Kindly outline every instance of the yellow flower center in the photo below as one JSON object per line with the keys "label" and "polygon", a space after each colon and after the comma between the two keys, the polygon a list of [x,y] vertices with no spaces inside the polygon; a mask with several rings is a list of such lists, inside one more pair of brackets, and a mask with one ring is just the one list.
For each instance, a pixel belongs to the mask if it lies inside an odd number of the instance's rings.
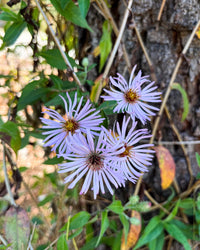
{"label": "yellow flower center", "polygon": [[135,93],[135,91],[131,89],[129,90],[125,93],[125,98],[127,102],[132,103],[133,103],[137,101],[139,97],[137,93],[136,91]]}
{"label": "yellow flower center", "polygon": [[130,156],[130,149],[133,147],[129,146],[125,146],[127,145],[123,146],[125,147],[124,153],[123,151],[120,155],[119,153],[119,157],[120,157]]}
{"label": "yellow flower center", "polygon": [[73,135],[75,133],[75,129],[76,131],[79,127],[79,124],[74,120],[72,119],[70,119],[65,122],[63,127],[66,132],[71,132]]}

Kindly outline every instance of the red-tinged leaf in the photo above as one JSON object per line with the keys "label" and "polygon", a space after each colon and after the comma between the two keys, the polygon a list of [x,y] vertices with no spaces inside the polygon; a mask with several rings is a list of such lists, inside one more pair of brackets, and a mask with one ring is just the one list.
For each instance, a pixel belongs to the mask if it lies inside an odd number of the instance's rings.
{"label": "red-tinged leaf", "polygon": [[167,189],[171,184],[172,183],[175,176],[175,169],[176,171],[175,163],[171,154],[169,151],[169,150],[162,146],[158,146],[154,148],[156,152],[156,155],[158,160],[161,176],[161,185],[162,189]]}
{"label": "red-tinged leaf", "polygon": [[26,211],[23,209],[19,207],[15,208],[16,207],[10,207],[8,211],[6,212],[5,219],[4,228],[7,241],[12,244],[12,249],[26,249],[27,247],[28,242],[30,233],[30,222]]}
{"label": "red-tinged leaf", "polygon": [[[139,212],[134,210],[132,210],[131,217],[131,219],[134,219],[135,223],[131,224],[128,235],[127,240],[127,242],[125,242],[125,238],[124,233],[122,237],[121,250],[129,250],[129,249],[134,247],[139,237],[141,230],[141,217]],[[139,223],[136,223],[137,222]]]}

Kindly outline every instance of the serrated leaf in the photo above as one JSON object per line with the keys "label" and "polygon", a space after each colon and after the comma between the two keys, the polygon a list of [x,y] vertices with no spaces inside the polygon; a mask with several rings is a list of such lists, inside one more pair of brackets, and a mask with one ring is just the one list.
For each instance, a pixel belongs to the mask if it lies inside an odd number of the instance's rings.
{"label": "serrated leaf", "polygon": [[78,4],[79,4],[80,11],[83,17],[85,18],[89,9],[90,4],[90,0],[78,0]]}
{"label": "serrated leaf", "polygon": [[103,34],[101,38],[99,46],[100,48],[100,64],[99,71],[101,71],[107,59],[112,47],[111,34],[112,30],[110,25],[108,21],[104,21],[103,26]]}
{"label": "serrated leaf", "polygon": [[83,227],[82,227],[80,228],[79,228],[74,232],[68,236],[68,238],[69,240],[77,236],[83,231]]}
{"label": "serrated leaf", "polygon": [[68,246],[66,240],[66,235],[65,234],[61,234],[59,237],[58,241],[57,242],[57,249],[62,250],[68,250]]}
{"label": "serrated leaf", "polygon": [[152,240],[153,240],[159,236],[162,232],[163,230],[163,226],[159,217],[157,216],[151,219],[149,223],[145,228],[144,232],[143,232],[141,237],[139,239],[135,247],[134,246],[134,250],[137,249],[142,246],[146,244]]}
{"label": "serrated leaf", "polygon": [[101,227],[99,236],[96,244],[97,247],[103,235],[107,229],[109,225],[109,221],[107,215],[108,212],[107,211],[103,211],[102,213],[101,222]]}
{"label": "serrated leaf", "polygon": [[175,225],[174,226],[173,222],[168,222],[170,223],[163,223],[164,227],[166,230],[170,235],[184,246],[185,250],[190,250],[192,249],[190,245],[187,240],[187,239],[180,229]]}
{"label": "serrated leaf", "polygon": [[140,213],[134,210],[132,210],[131,217],[139,221],[139,224],[131,224],[130,227],[129,232],[127,237],[127,241],[126,243],[124,233],[122,237],[121,250],[128,250],[133,247],[136,243],[139,237],[141,229],[141,218]]}
{"label": "serrated leaf", "polygon": [[5,45],[6,46],[10,46],[15,43],[15,42],[27,25],[25,21],[23,20],[21,21],[13,22],[15,23],[11,24],[10,26],[5,32],[4,39],[3,37],[3,41]]}
{"label": "serrated leaf", "polygon": [[60,0],[51,0],[51,2],[59,13],[63,16],[64,16],[66,20],[70,21],[75,24],[79,26],[87,29],[90,31],[92,31],[88,24],[87,23],[86,19],[82,16],[80,9],[78,6],[76,6],[72,0],[68,0],[66,5],[65,6],[64,10],[62,6]]}
{"label": "serrated leaf", "polygon": [[176,89],[176,90],[180,91],[181,94],[183,99],[183,104],[184,110],[182,116],[182,120],[183,122],[186,118],[189,112],[189,102],[187,94],[183,87],[178,83],[173,83],[172,88],[172,89]]}
{"label": "serrated leaf", "polygon": [[88,222],[90,218],[90,214],[89,213],[85,211],[82,211],[78,213],[73,216],[70,220],[69,230],[71,230],[79,228],[84,226]]}
{"label": "serrated leaf", "polygon": [[120,200],[114,200],[107,208],[113,212],[118,214],[122,214],[123,212],[123,208],[122,204]]}
{"label": "serrated leaf", "polygon": [[160,170],[161,180],[161,185],[162,189],[167,189],[171,184],[172,183],[175,176],[176,167],[172,156],[168,149],[162,146],[156,146],[158,147],[154,147],[158,161]]}
{"label": "serrated leaf", "polygon": [[23,88],[21,97],[20,97],[18,102],[17,109],[19,111],[23,109],[28,105],[30,105],[34,103],[36,101],[41,98],[48,92],[49,92],[49,89],[45,87],[46,88],[42,88],[41,86],[44,82],[45,84],[46,79],[41,79],[37,81],[33,81],[28,84]]}
{"label": "serrated leaf", "polygon": [[0,138],[6,142],[14,151],[17,155],[17,151],[20,149],[21,145],[21,140],[20,133],[18,127],[15,123],[11,121],[7,121],[6,123],[0,124]]}
{"label": "serrated leaf", "polygon": [[[57,49],[49,49],[51,50],[41,51],[38,55],[44,58],[48,64],[52,65],[51,66],[61,70],[67,69],[68,66],[66,64],[59,50]],[[75,60],[70,57],[65,53],[72,67],[76,66]]]}
{"label": "serrated leaf", "polygon": [[30,224],[28,216],[25,210],[19,207],[15,208],[16,207],[10,207],[5,216],[5,222],[4,227],[6,238],[10,244],[11,242],[12,244],[12,249],[26,249],[30,233]]}

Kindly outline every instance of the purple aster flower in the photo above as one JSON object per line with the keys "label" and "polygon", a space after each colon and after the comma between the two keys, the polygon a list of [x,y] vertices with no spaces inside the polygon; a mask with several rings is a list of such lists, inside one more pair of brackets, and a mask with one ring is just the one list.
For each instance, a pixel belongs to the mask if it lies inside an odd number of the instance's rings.
{"label": "purple aster flower", "polygon": [[[113,100],[117,101],[117,105],[113,111],[116,112],[125,111],[129,114],[134,121],[136,116],[142,123],[145,124],[146,120],[150,120],[149,116],[153,116],[156,115],[152,110],[158,111],[159,109],[147,103],[147,102],[154,103],[161,102],[160,97],[161,92],[157,92],[153,91],[158,88],[152,85],[155,83],[147,79],[149,76],[141,76],[141,70],[133,80],[133,78],[136,67],[136,65],[133,69],[128,84],[122,75],[118,74],[118,77],[114,78],[110,77],[111,84],[119,90],[110,87],[112,91],[104,89],[105,92],[109,94],[109,96],[102,96],[103,99],[108,101]],[[142,89],[141,86],[145,83],[150,83]]]}
{"label": "purple aster flower", "polygon": [[154,146],[153,144],[138,144],[141,140],[151,137],[148,133],[148,129],[143,129],[135,130],[137,123],[132,121],[131,129],[127,133],[128,126],[130,119],[130,117],[126,120],[125,116],[124,116],[122,125],[121,130],[118,121],[114,127],[113,131],[108,131],[104,129],[107,135],[107,141],[111,147],[117,144],[123,146],[124,150],[122,153],[118,154],[118,159],[115,158],[112,162],[112,165],[115,166],[115,169],[123,174],[125,178],[135,183],[138,177],[139,177],[143,174],[140,172],[147,172],[148,170],[146,166],[150,166],[153,156],[151,153],[154,153],[154,151],[147,148]]}
{"label": "purple aster flower", "polygon": [[46,108],[47,110],[42,113],[48,114],[51,119],[41,118],[41,121],[45,124],[44,129],[48,129],[48,131],[42,133],[47,136],[44,141],[45,142],[44,146],[50,146],[55,145],[52,147],[52,151],[58,148],[60,154],[65,152],[69,150],[70,139],[69,134],[73,135],[77,133],[81,132],[85,133],[87,129],[90,129],[93,135],[99,135],[94,131],[100,131],[101,129],[98,125],[105,119],[97,115],[100,111],[93,112],[96,110],[93,108],[91,108],[92,105],[88,99],[82,110],[81,107],[83,99],[83,96],[78,104],[77,102],[77,93],[75,93],[74,99],[73,103],[68,93],[66,93],[69,105],[67,103],[65,99],[61,96],[65,106],[65,110],[66,114],[63,118],[59,113],[54,110]]}
{"label": "purple aster flower", "polygon": [[59,173],[70,173],[64,180],[65,183],[72,182],[68,187],[70,189],[74,188],[78,181],[85,176],[85,180],[84,180],[80,194],[85,194],[91,185],[94,193],[94,200],[101,189],[101,193],[105,193],[105,185],[111,194],[113,194],[111,183],[117,188],[122,185],[124,185],[124,180],[123,176],[119,174],[114,170],[112,168],[111,163],[116,157],[116,156],[124,151],[124,147],[119,147],[119,143],[117,143],[111,147],[106,147],[104,136],[106,135],[103,130],[99,136],[97,141],[95,141],[90,131],[88,130],[85,137],[81,133],[74,135],[71,139],[71,153],[68,153],[61,155],[66,159],[70,161],[59,165],[60,168]]}

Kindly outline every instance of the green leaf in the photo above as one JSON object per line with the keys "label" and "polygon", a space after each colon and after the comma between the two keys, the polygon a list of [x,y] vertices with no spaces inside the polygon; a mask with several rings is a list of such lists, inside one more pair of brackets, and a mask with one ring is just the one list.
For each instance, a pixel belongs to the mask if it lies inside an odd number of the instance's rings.
{"label": "green leaf", "polygon": [[167,232],[175,239],[183,245],[186,250],[191,250],[191,247],[187,240],[186,236],[182,233],[182,232],[176,225],[172,224],[174,222],[171,222],[167,223],[163,223],[163,225]]}
{"label": "green leaf", "polygon": [[108,21],[104,21],[103,26],[103,34],[101,38],[99,46],[100,46],[100,64],[99,71],[101,71],[104,65],[111,50],[112,46],[111,36],[111,32],[112,30],[110,25]]}
{"label": "green leaf", "polygon": [[176,203],[176,204],[173,210],[172,211],[164,221],[164,222],[168,222],[173,219],[176,215],[177,214],[180,203],[181,200],[179,199]]}
{"label": "green leaf", "polygon": [[120,214],[120,216],[119,217],[121,222],[123,226],[125,238],[125,242],[127,242],[127,240],[129,229],[129,218],[126,217],[125,214]]}
{"label": "green leaf", "polygon": [[102,212],[101,223],[101,227],[99,237],[97,241],[96,246],[97,247],[103,235],[107,229],[109,225],[109,221],[107,215],[108,211],[104,211]]}
{"label": "green leaf", "polygon": [[90,0],[78,0],[78,2],[81,14],[83,15],[81,16],[85,18],[89,9],[90,4]]}
{"label": "green leaf", "polygon": [[43,200],[38,203],[38,206],[42,206],[51,201],[52,201],[55,196],[55,194],[50,194],[46,196]]}
{"label": "green leaf", "polygon": [[163,226],[159,217],[157,216],[151,219],[149,223],[145,228],[144,232],[143,232],[141,237],[139,239],[135,247],[134,246],[134,250],[137,249],[142,246],[155,239],[161,234],[163,230]]}
{"label": "green leaf", "polygon": [[59,13],[63,16],[65,17],[65,19],[79,26],[87,29],[90,31],[92,31],[90,27],[88,25],[86,20],[82,15],[79,7],[75,5],[73,1],[72,0],[68,0],[66,5],[65,6],[64,10],[63,7],[63,2],[61,6],[61,4],[60,0],[51,0],[51,2]]}
{"label": "green leaf", "polygon": [[[68,67],[65,62],[59,50],[57,49],[51,49],[49,50],[41,51],[38,55],[44,58],[45,58],[46,62],[51,65],[51,66],[56,68],[62,70],[66,69]],[[72,67],[76,66],[75,60],[74,59],[70,57],[65,53]]]}
{"label": "green leaf", "polygon": [[62,162],[63,162],[64,158],[63,157],[57,158],[59,157],[53,157],[55,158],[48,159],[42,163],[48,165],[53,165],[58,164]]}
{"label": "green leaf", "polygon": [[123,207],[120,200],[114,200],[111,205],[110,204],[107,208],[113,212],[118,214],[122,214],[123,212]]}
{"label": "green leaf", "polygon": [[196,160],[199,167],[200,167],[200,155],[196,152],[195,156],[196,154]]}
{"label": "green leaf", "polygon": [[82,227],[78,229],[74,232],[68,236],[68,238],[69,240],[79,235],[83,230],[83,228]]}
{"label": "green leaf", "polygon": [[76,229],[84,226],[88,222],[90,218],[90,214],[89,213],[85,211],[82,211],[78,213],[73,216],[70,220],[69,230]]}
{"label": "green leaf", "polygon": [[24,172],[30,168],[24,167],[20,167],[17,169],[21,172],[20,173]]}
{"label": "green leaf", "polygon": [[90,240],[82,247],[81,246],[80,250],[93,250],[95,248],[97,240],[98,240],[98,236],[97,236],[95,237],[94,237]]}
{"label": "green leaf", "polygon": [[5,45],[6,46],[10,46],[15,43],[15,42],[25,28],[27,24],[24,20],[15,22],[12,24],[10,26],[5,32],[4,39],[3,37],[3,41]]}
{"label": "green leaf", "polygon": [[185,199],[180,201],[179,207],[180,206],[182,208],[187,209],[194,208],[195,204],[195,202],[193,198],[187,198]]}
{"label": "green leaf", "polygon": [[33,81],[28,84],[23,88],[21,97],[19,99],[17,109],[19,111],[23,109],[28,105],[30,105],[32,104],[44,96],[48,91],[49,93],[49,89],[45,87],[46,88],[42,88],[41,86],[44,82],[45,84],[46,79],[41,79],[37,81]]}
{"label": "green leaf", "polygon": [[19,20],[19,16],[10,10],[6,8],[0,8],[5,12],[0,13],[0,20],[9,21],[15,21]]}
{"label": "green leaf", "polygon": [[16,154],[18,153],[16,152],[20,149],[21,145],[21,140],[20,133],[18,127],[14,122],[8,121],[6,123],[0,124],[0,138],[4,140],[7,144],[9,144]]}
{"label": "green leaf", "polygon": [[50,77],[54,84],[54,87],[59,90],[62,90],[63,82],[59,77],[54,75],[50,75]]}
{"label": "green leaf", "polygon": [[164,245],[164,232],[162,231],[160,235],[156,238],[153,240],[149,242],[149,250],[162,250]]}
{"label": "green leaf", "polygon": [[66,241],[66,237],[65,233],[60,235],[58,240],[57,243],[57,249],[62,250],[68,250],[68,246]]}
{"label": "green leaf", "polygon": [[182,120],[183,122],[186,118],[189,112],[189,102],[188,97],[186,92],[179,83],[173,83],[172,88],[173,89],[179,90],[182,96],[183,100],[183,104],[184,110],[182,116]]}
{"label": "green leaf", "polygon": [[33,216],[32,220],[31,220],[33,224],[40,225],[44,224],[43,220],[39,217],[37,216]]}
{"label": "green leaf", "polygon": [[12,243],[12,249],[27,249],[28,239],[29,241],[30,229],[30,224],[28,216],[25,210],[19,207],[15,208],[16,207],[10,207],[5,216],[5,222],[4,227],[6,239],[7,239],[9,243]]}
{"label": "green leaf", "polygon": [[188,240],[189,239],[195,240],[195,236],[194,238],[195,234],[194,233],[195,225],[185,224],[182,222],[178,220],[173,219],[170,223],[176,225],[181,231],[185,236]]}
{"label": "green leaf", "polygon": [[116,106],[117,102],[115,101],[106,101],[102,103],[97,109],[97,110],[101,110],[102,109],[106,115],[110,115],[113,114],[113,108]]}

